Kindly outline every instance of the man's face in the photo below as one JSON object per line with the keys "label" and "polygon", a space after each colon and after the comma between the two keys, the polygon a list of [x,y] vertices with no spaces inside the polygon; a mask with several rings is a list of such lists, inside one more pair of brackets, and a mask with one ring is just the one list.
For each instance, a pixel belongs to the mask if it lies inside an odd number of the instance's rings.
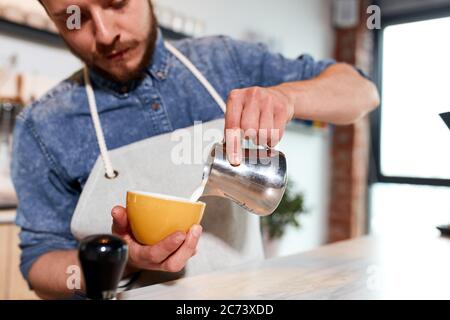
{"label": "man's face", "polygon": [[[124,82],[135,78],[140,75],[143,68],[147,66],[150,57],[153,53],[157,31],[156,23],[151,5],[148,0],[41,0],[49,15],[56,25],[62,37],[73,53],[86,63],[90,67],[99,71],[117,81]],[[81,29],[68,30],[67,23],[69,16],[67,9],[71,4],[79,7],[81,11]]]}

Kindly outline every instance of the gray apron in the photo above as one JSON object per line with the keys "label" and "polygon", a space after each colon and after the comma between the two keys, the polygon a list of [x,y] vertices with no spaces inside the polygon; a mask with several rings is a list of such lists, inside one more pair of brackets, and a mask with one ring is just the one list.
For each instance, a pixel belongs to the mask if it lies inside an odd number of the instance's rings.
{"label": "gray apron", "polygon": [[[195,146],[201,145],[203,155],[208,152],[213,144],[223,140],[224,119],[215,120],[136,142],[113,150],[107,150],[97,111],[94,92],[91,85],[87,67],[84,68],[85,87],[101,155],[97,160],[82,191],[71,222],[71,231],[78,240],[93,234],[110,234],[112,222],[111,209],[117,205],[126,206],[126,190],[138,190],[189,198],[202,181],[203,163],[196,162],[189,164],[172,162],[173,152],[180,144],[174,137],[184,136],[189,133],[193,137],[199,128],[203,132],[220,132],[214,137],[209,137],[209,143],[193,141]],[[262,240],[260,230],[259,217],[250,213],[229,200],[216,197],[206,197],[201,199],[206,205],[205,213],[201,224],[204,230],[199,242],[197,255],[191,258],[182,272],[172,273],[144,271],[132,287],[138,287],[163,282],[185,276],[189,276],[212,271],[263,258]],[[165,43],[167,49],[189,69],[208,91],[225,113],[226,105],[216,91],[191,62],[180,52],[169,43]],[[114,179],[108,178],[117,175]]]}

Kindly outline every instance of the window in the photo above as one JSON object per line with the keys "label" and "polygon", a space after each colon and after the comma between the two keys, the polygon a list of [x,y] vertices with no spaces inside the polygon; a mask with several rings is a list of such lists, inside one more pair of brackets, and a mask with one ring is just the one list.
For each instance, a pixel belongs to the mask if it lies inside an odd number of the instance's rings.
{"label": "window", "polygon": [[450,181],[450,132],[438,114],[450,111],[450,42],[448,38],[450,31],[450,17],[389,25],[383,30],[382,43],[382,62],[381,77],[382,103],[380,129],[379,171],[382,176],[390,177],[446,180]]}
{"label": "window", "polygon": [[450,32],[450,7],[426,10],[421,13],[410,13],[406,10],[398,16],[383,17],[383,28],[377,35],[378,70],[376,77],[382,96],[381,106],[374,114],[372,120],[373,154],[373,168],[376,177],[370,187],[370,205],[369,230],[374,233],[391,233],[397,236],[404,233],[437,234],[436,225],[449,224],[450,214],[449,198],[450,194],[450,131],[438,114],[450,111],[450,43],[447,39]]}

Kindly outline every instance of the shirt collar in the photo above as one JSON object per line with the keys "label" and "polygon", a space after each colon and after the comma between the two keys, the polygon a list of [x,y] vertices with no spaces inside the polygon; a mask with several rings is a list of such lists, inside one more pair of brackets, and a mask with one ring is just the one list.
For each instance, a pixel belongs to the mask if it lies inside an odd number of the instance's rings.
{"label": "shirt collar", "polygon": [[[154,53],[149,64],[145,72],[150,75],[157,80],[163,80],[167,77],[169,66],[168,61],[169,53],[165,46],[163,36],[161,31],[158,27],[157,36]],[[120,94],[126,94],[130,91],[134,89],[140,84],[143,79],[138,79],[132,80],[128,82],[119,82],[111,80],[106,78],[95,70],[90,69],[90,75],[92,82],[101,87],[110,89]]]}
{"label": "shirt collar", "polygon": [[161,31],[158,27],[158,32],[156,41],[155,50],[152,58],[152,62],[149,65],[148,70],[152,76],[156,79],[160,80],[164,80],[167,76],[169,65],[168,63],[169,53],[165,45],[163,36]]}

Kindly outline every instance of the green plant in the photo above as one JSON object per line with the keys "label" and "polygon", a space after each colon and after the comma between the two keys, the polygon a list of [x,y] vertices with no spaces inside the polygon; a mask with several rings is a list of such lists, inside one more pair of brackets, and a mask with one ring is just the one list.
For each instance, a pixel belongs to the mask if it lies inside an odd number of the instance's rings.
{"label": "green plant", "polygon": [[302,193],[296,193],[294,190],[294,184],[288,180],[285,192],[279,205],[272,215],[262,217],[262,227],[268,234],[270,239],[276,239],[282,237],[285,231],[286,227],[290,225],[299,228],[300,224],[298,219],[300,214],[307,212],[304,207],[304,197]]}

